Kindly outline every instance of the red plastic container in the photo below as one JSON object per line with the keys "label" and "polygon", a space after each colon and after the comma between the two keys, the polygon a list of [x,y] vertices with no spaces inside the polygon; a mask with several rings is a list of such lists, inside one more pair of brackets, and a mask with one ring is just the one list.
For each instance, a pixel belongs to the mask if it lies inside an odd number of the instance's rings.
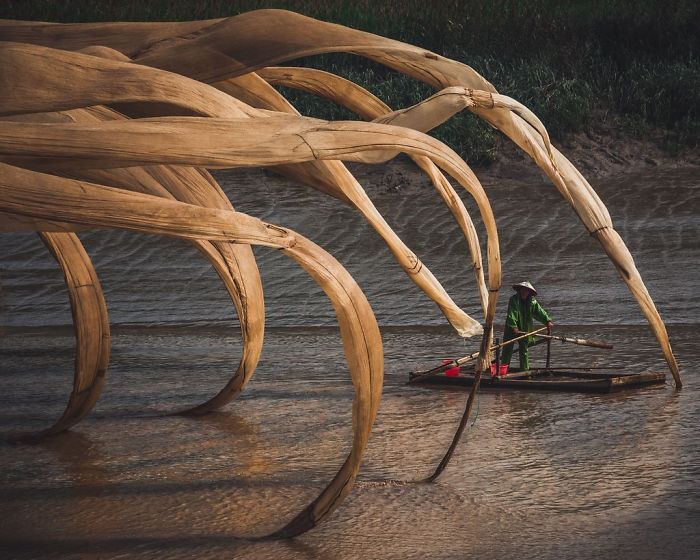
{"label": "red plastic container", "polygon": [[[507,373],[509,365],[505,364],[501,364],[500,366],[500,370],[498,374],[501,378],[508,374]],[[496,370],[496,366],[495,362],[490,364],[490,369],[492,377],[496,377],[497,375]]]}
{"label": "red plastic container", "polygon": [[[454,377],[459,375],[460,367],[458,366],[454,366],[456,367],[449,368],[444,372],[445,376]],[[449,359],[443,359],[441,364],[445,365],[453,362],[455,360]]]}

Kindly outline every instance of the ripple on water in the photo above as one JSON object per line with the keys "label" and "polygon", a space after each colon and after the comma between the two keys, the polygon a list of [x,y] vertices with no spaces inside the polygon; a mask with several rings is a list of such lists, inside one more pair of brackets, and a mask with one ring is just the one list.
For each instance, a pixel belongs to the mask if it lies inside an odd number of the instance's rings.
{"label": "ripple on water", "polygon": [[[681,392],[666,386],[604,396],[482,392],[464,439],[443,477],[435,485],[385,484],[391,479],[415,481],[431,473],[450,441],[465,404],[466,393],[405,387],[406,372],[472,352],[476,343],[455,338],[433,305],[417,293],[374,233],[338,201],[258,175],[252,177],[271,196],[265,200],[232,181],[224,185],[241,210],[299,230],[338,257],[364,288],[383,328],[386,369],[384,396],[356,490],[328,521],[302,538],[283,542],[245,542],[234,538],[274,529],[315,496],[334,475],[350,448],[352,391],[330,304],[294,263],[271,250],[259,249],[269,325],[261,366],[243,395],[221,413],[197,420],[163,415],[209,399],[226,383],[239,361],[241,347],[232,307],[216,276],[190,246],[134,234],[101,232],[83,236],[103,281],[116,335],[106,390],[92,415],[71,432],[39,445],[0,447],[0,541],[14,558],[118,557],[191,558],[354,558],[683,558],[700,547],[698,397],[700,378],[693,369],[697,352],[695,310],[699,222],[697,176],[671,175],[617,180],[597,186],[670,327],[671,339],[687,384]],[[613,341],[615,352],[553,345],[553,364],[623,366],[640,371],[665,370],[664,361],[633,300],[597,246],[550,187],[502,185],[494,195],[506,273],[503,285],[528,277],[540,290],[542,300],[564,332]],[[58,270],[34,236],[2,235],[1,325],[36,329],[4,331],[0,342],[0,431],[43,427],[60,414],[70,390],[74,346],[71,332],[50,329],[71,321]],[[445,210],[435,211],[435,194],[419,185],[397,193],[370,188],[370,195],[398,233],[444,283],[457,302],[480,316],[463,244]],[[505,311],[507,288],[500,298],[499,317]],[[479,215],[466,200],[480,232]]]}

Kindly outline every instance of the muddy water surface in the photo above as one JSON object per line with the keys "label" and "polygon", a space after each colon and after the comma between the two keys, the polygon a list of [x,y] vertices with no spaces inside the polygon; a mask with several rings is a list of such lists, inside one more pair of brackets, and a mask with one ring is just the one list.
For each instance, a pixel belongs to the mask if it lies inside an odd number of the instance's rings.
{"label": "muddy water surface", "polygon": [[[436,308],[407,280],[375,234],[339,203],[300,187],[289,187],[261,172],[222,173],[222,182],[238,209],[298,230],[328,249],[349,269],[366,292],[382,327],[386,360],[386,389],[358,485],[339,509],[320,527],[290,542],[257,542],[238,539],[271,531],[315,497],[337,470],[349,449],[351,390],[330,304],[299,268],[274,251],[256,248],[264,281],[269,326],[261,365],[243,396],[220,412],[197,420],[166,414],[206,400],[221,388],[237,364],[240,350],[235,313],[215,275],[192,247],[172,241],[125,233],[99,232],[82,235],[103,283],[114,330],[113,350],[105,393],[90,416],[70,432],[36,445],[0,444],[0,558],[629,558],[691,558],[700,554],[700,378],[696,372],[700,246],[700,174],[685,171],[618,177],[594,184],[628,245],[668,327],[687,385],[680,392],[668,385],[609,395],[482,392],[473,424],[444,475],[437,484],[395,484],[391,480],[416,480],[430,473],[448,444],[463,409],[466,393],[406,387],[406,372],[475,350],[476,342],[460,340],[448,329]],[[616,365],[637,371],[663,370],[665,365],[639,309],[607,260],[551,186],[536,183],[500,185],[488,184],[500,230],[506,284],[529,278],[563,333],[605,339],[616,345],[613,352],[558,345],[552,349],[555,365]],[[0,431],[6,433],[41,428],[61,414],[72,379],[73,343],[67,297],[58,270],[34,235],[0,235]],[[473,277],[464,262],[465,246],[428,183],[403,181],[409,170],[388,177],[375,170],[361,176],[378,208],[463,307],[479,317]],[[508,292],[502,292],[500,316],[504,313]]]}

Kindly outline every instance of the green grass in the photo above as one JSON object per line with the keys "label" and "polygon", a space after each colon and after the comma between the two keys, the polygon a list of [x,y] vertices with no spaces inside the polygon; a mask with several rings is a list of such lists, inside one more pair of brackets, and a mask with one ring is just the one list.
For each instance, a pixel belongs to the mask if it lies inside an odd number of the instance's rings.
{"label": "green grass", "polygon": [[[700,3],[695,0],[652,1],[648,0],[585,0],[558,2],[551,0],[443,0],[427,3],[423,0],[347,1],[318,0],[264,1],[259,0],[123,1],[29,1],[6,0],[0,7],[0,18],[25,19],[62,22],[188,20],[228,16],[259,8],[283,8],[414,44],[469,64],[491,81],[499,91],[524,103],[541,118],[555,139],[595,126],[596,114],[611,115],[623,124],[629,135],[662,137],[664,146],[673,151],[699,147],[700,133]],[[326,55],[297,62],[337,72],[367,87],[393,107],[404,107],[431,94],[423,85],[351,55]],[[497,149],[500,140],[491,129],[465,113],[442,126],[434,133],[473,163],[489,163]],[[343,110],[292,91],[286,92],[303,113],[326,118],[350,118]]]}

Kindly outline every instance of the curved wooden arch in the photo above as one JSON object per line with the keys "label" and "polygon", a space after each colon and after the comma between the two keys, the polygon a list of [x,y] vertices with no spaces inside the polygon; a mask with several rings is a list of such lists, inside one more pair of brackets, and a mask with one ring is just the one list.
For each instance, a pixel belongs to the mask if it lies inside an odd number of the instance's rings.
{"label": "curved wooden arch", "polygon": [[[173,91],[177,90],[177,97],[172,103],[178,107],[191,110],[193,114],[202,114],[222,118],[267,118],[271,115],[248,106],[223,92],[179,75],[116,60],[106,60],[92,56],[12,43],[0,43],[0,59],[7,68],[14,69],[30,65],[39,56],[46,65],[24,73],[8,72],[6,76],[7,92],[5,110],[0,103],[0,115],[16,112],[39,112],[58,105],[65,107],[85,107],[100,103],[121,105],[129,101],[157,103],[149,109],[140,108],[135,111],[142,116],[146,112],[163,114],[163,104],[169,101]],[[458,307],[430,271],[389,226],[356,180],[341,162],[320,158],[314,161],[305,160],[274,166],[276,171],[321,190],[352,205],[362,213],[370,225],[377,231],[409,278],[433,300],[461,336],[471,336],[481,332],[481,325]],[[33,83],[51,73],[51,87],[43,89],[41,95],[33,95]],[[113,73],[126,75],[128,79],[115,82]],[[144,80],[150,84],[146,89],[139,86]],[[368,157],[365,152],[357,156],[360,160]],[[102,48],[98,51],[104,55],[109,52]]]}
{"label": "curved wooden arch", "polygon": [[[210,84],[300,57],[333,52],[348,52],[360,55],[413,77],[437,89],[460,86],[496,93],[496,89],[471,67],[417,47],[338,25],[322,22],[284,10],[259,10],[224,19],[176,24],[145,24],[127,29],[116,24],[58,25],[0,22],[0,34],[6,38],[71,49],[87,46],[98,36],[101,44],[122,50],[141,64],[167,69]],[[550,153],[532,128],[518,115],[506,109],[484,110],[473,106],[470,110],[503,132],[534,160],[572,207],[591,235],[597,239],[639,305],[659,344],[677,387],[682,387],[680,372],[663,322],[625,244],[614,229],[608,212],[591,186],[566,158],[554,148]],[[125,46],[125,36],[134,41]],[[161,40],[166,33],[170,33],[168,41]],[[190,33],[195,26],[199,33]]]}
{"label": "curved wooden arch", "polygon": [[[289,230],[268,224],[239,212],[223,212],[174,201],[166,201],[150,195],[37,173],[0,163],[0,211],[16,211],[18,205],[25,216],[43,221],[49,216],[60,216],[65,223],[85,227],[115,227],[128,222],[128,229],[188,239],[195,236],[207,239],[263,245],[278,249],[297,262],[319,285],[330,299],[335,310],[354,391],[352,410],[352,438],[351,451],[336,475],[318,497],[282,528],[269,536],[277,538],[296,536],[312,528],[337,507],[353,487],[380,403],[383,381],[383,355],[381,337],[373,312],[361,289],[350,275],[332,256],[310,241]],[[218,225],[211,229],[192,220],[193,216]],[[81,207],[76,208],[75,195],[84,196]],[[153,213],[156,208],[160,211],[158,223],[154,224]],[[131,216],[125,208],[134,203]],[[57,252],[57,255],[69,254],[72,250]]]}
{"label": "curved wooden arch", "polygon": [[110,330],[106,304],[100,284],[91,261],[78,237],[73,233],[55,232],[39,232],[39,236],[62,270],[70,301],[76,344],[73,388],[64,411],[58,420],[48,428],[32,433],[13,436],[13,439],[32,440],[56,434],[68,429],[85,417],[92,409],[99,398],[105,381],[110,349]]}
{"label": "curved wooden arch", "polygon": [[[215,395],[205,402],[180,412],[182,414],[202,414],[221,407],[230,402],[241,392],[254,373],[261,354],[264,336],[264,300],[261,281],[254,256],[250,246],[195,239],[190,241],[209,261],[223,282],[238,313],[243,341],[242,354],[235,372],[227,384]],[[109,184],[132,191],[224,210],[234,208],[215,180],[206,170],[184,167],[150,166],[146,168],[135,167],[101,170],[81,170],[65,171],[61,174],[76,179]],[[42,122],[71,122],[96,123],[112,120],[125,120],[122,116],[104,107],[92,107],[40,115]]]}
{"label": "curved wooden arch", "polygon": [[[365,89],[353,82],[331,73],[311,68],[262,68],[258,75],[271,84],[294,88],[326,98],[352,111],[367,120],[372,121],[392,113],[391,108]],[[453,215],[463,234],[470,252],[472,269],[475,275],[482,311],[486,316],[488,301],[488,289],[485,283],[480,245],[474,224],[462,201],[450,183],[430,159],[422,156],[409,156],[426,174]],[[227,91],[231,84],[240,78],[233,79],[215,84],[217,88]],[[260,91],[260,84],[254,83],[255,93]],[[284,110],[284,105],[278,104],[279,110]],[[407,127],[406,122],[400,124]]]}
{"label": "curved wooden arch", "polygon": [[[106,312],[95,274],[72,231],[109,227],[175,237],[193,242],[216,267],[246,324],[263,340],[262,292],[255,292],[256,270],[241,271],[242,263],[254,263],[248,244],[277,248],[298,262],[322,286],[335,308],[354,387],[352,449],[341,469],[317,498],[272,537],[290,537],[308,530],[334,509],[352,487],[379,404],[383,372],[380,334],[368,303],[353,280],[331,256],[293,232],[235,211],[209,173],[195,167],[269,166],[355,206],[382,237],[408,276],[432,298],[461,335],[475,334],[482,327],[457,306],[431,273],[392,231],[341,161],[380,162],[404,152],[421,164],[456,217],[468,241],[485,317],[477,372],[486,366],[501,278],[498,234],[490,202],[474,173],[449,147],[421,133],[466,108],[509,136],[544,171],[612,261],[650,324],[678,387],[682,384],[664,325],[623,241],[613,228],[609,213],[591,186],[562,154],[552,147],[543,124],[525,107],[498,93],[488,81],[466,65],[410,45],[279,10],[261,10],[222,20],[160,24],[52,24],[0,21],[0,38],[22,43],[0,42],[0,117],[0,195],[0,230],[38,230],[65,269],[79,342],[74,393],[56,429],[82,418],[99,394],[101,365],[106,366]],[[439,93],[414,106],[393,111],[365,91],[338,78],[329,79],[338,89],[335,98],[374,122],[328,122],[302,117],[255,72],[329,96],[311,70],[281,77],[268,67],[299,57],[330,52],[353,52],[435,87]],[[486,229],[487,278],[483,278],[481,256],[472,222],[442,172],[454,178],[475,200]],[[203,412],[226,402],[242,388],[257,362],[254,343],[231,381],[217,396],[192,411]],[[74,111],[91,113],[95,122],[47,122],[43,112]],[[433,479],[454,451],[478,386],[477,382],[454,440]],[[105,117],[110,110],[94,105],[107,105],[140,119]],[[67,52],[86,48],[90,54]]]}
{"label": "curved wooden arch", "polygon": [[[356,161],[366,154],[390,144],[403,153],[428,157],[460,183],[475,199],[487,232],[488,275],[489,291],[500,290],[501,274],[497,229],[489,200],[475,175],[453,151],[440,142],[419,132],[389,125],[350,122],[334,123],[289,116],[270,116],[262,119],[206,119],[198,117],[177,117],[101,123],[91,126],[69,123],[61,125],[7,122],[0,133],[0,153],[11,161],[39,163],[48,158],[57,169],[66,166],[77,168],[107,168],[165,163],[217,167],[268,165],[330,159]],[[141,146],[150,146],[149,151],[142,151]],[[18,144],[18,137],[27,140]]]}

